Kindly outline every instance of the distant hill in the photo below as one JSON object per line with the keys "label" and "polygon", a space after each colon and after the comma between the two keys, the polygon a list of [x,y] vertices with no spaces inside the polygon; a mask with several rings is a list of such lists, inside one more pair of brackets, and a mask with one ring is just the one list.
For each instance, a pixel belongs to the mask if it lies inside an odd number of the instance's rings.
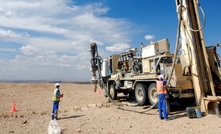
{"label": "distant hill", "polygon": [[58,81],[54,80],[56,81],[44,80],[0,80],[0,83],[69,83],[84,84],[89,84],[92,82],[88,81],[64,81],[56,80]]}

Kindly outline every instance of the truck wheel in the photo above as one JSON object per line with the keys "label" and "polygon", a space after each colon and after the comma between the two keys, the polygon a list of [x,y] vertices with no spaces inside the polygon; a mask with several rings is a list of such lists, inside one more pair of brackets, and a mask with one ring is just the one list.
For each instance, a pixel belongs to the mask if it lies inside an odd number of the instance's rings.
{"label": "truck wheel", "polygon": [[114,84],[111,84],[109,89],[108,92],[109,95],[112,100],[115,100],[117,97],[117,92]]}
{"label": "truck wheel", "polygon": [[146,86],[145,85],[140,83],[141,84],[136,85],[135,92],[135,97],[138,104],[142,106],[143,105],[146,103],[147,95],[146,90]]}
{"label": "truck wheel", "polygon": [[156,85],[157,84],[153,83],[149,85],[148,90],[148,98],[151,105],[155,104],[156,102],[157,104],[158,98],[157,92],[156,88]]}

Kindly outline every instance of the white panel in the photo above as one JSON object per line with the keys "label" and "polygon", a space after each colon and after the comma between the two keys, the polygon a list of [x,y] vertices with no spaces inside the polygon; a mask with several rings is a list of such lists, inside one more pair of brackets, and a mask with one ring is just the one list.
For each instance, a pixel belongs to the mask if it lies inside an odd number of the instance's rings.
{"label": "white panel", "polygon": [[149,57],[157,55],[156,54],[155,49],[155,45],[149,45],[147,46],[142,48],[142,58],[146,58]]}

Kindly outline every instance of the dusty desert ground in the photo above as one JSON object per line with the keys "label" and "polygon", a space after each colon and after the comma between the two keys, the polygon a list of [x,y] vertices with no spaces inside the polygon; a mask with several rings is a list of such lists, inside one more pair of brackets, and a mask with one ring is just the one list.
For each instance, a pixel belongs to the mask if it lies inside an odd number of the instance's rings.
{"label": "dusty desert ground", "polygon": [[[59,114],[60,120],[58,120],[59,125],[63,134],[73,134],[77,133],[86,134],[145,134],[149,133],[160,134],[178,134],[187,133],[194,134],[198,133],[205,134],[221,134],[221,118],[219,118],[215,115],[209,115],[201,118],[189,119],[187,116],[185,111],[177,111],[170,115],[173,119],[169,121],[159,120],[157,110],[153,109],[144,113],[138,113],[119,109],[112,104],[108,102],[106,98],[101,94],[93,92],[93,87],[89,84],[75,84],[61,83],[61,90],[64,94],[64,97],[61,101]],[[0,134],[46,134],[49,126],[52,104],[52,96],[54,88],[54,83],[0,83]],[[126,106],[125,103],[122,107],[139,111],[144,111],[146,107],[138,107]],[[16,105],[16,112],[10,112],[14,101]]]}

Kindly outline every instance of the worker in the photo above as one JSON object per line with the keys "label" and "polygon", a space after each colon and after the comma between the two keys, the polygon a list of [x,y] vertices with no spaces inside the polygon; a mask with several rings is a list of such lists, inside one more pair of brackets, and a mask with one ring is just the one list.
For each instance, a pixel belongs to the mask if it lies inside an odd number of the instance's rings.
{"label": "worker", "polygon": [[158,100],[158,106],[159,116],[161,120],[165,119],[166,120],[170,119],[168,117],[167,107],[166,103],[167,105],[166,98],[166,94],[167,94],[165,86],[166,84],[166,79],[165,81],[163,75],[159,75],[159,78],[157,82],[157,86]]}
{"label": "worker", "polygon": [[60,89],[59,91],[60,85],[61,84],[57,83],[55,84],[55,88],[53,96],[53,103],[52,116],[52,120],[55,120],[53,119],[58,120],[58,112],[59,106],[60,98],[63,98],[63,94],[60,94]]}

